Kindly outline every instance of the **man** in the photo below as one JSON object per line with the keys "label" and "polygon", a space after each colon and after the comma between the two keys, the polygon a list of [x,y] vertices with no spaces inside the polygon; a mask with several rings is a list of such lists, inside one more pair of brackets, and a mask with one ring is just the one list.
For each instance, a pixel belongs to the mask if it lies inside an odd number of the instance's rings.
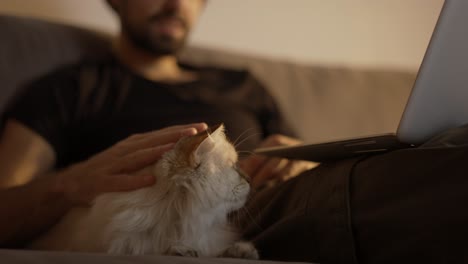
{"label": "man", "polygon": [[[32,84],[7,112],[7,120],[0,147],[0,213],[3,217],[0,221],[0,245],[9,247],[22,245],[54,224],[70,207],[88,205],[98,195],[105,192],[135,190],[155,183],[152,175],[131,175],[135,171],[154,162],[182,136],[195,134],[206,129],[208,124],[224,123],[230,136],[234,139],[239,138],[239,148],[248,150],[258,145],[295,144],[299,141],[276,133],[288,133],[272,98],[254,78],[247,73],[208,68],[197,68],[179,64],[176,57],[177,53],[184,45],[190,30],[195,23],[205,4],[203,0],[109,0],[108,2],[120,18],[122,29],[114,44],[114,56],[106,61],[85,63],[64,68],[43,78]],[[253,186],[259,186],[273,178],[284,179],[310,167],[309,163],[250,156],[243,160],[241,166],[253,179]],[[245,131],[245,138],[240,138]]]}

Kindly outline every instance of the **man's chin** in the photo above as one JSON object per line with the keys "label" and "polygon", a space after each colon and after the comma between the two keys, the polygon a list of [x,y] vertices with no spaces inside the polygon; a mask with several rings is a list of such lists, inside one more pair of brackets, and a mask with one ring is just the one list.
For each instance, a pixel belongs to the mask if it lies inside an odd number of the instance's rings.
{"label": "man's chin", "polygon": [[127,34],[127,42],[130,43],[136,49],[149,54],[157,56],[164,55],[176,55],[185,45],[185,38],[177,39],[167,36],[157,36],[150,37],[142,35],[132,34]]}
{"label": "man's chin", "polygon": [[154,54],[165,55],[174,55],[178,53],[185,45],[186,39],[185,37],[181,37],[177,38],[173,36],[166,35],[162,35],[148,41],[146,47],[148,51]]}
{"label": "man's chin", "polygon": [[183,45],[178,44],[176,45],[163,46],[159,45],[155,47],[153,46],[149,52],[155,55],[175,55],[182,49]]}
{"label": "man's chin", "polygon": [[162,55],[175,55],[184,47],[185,43],[185,41],[183,41],[163,40],[159,39],[158,41],[154,41],[142,43],[135,43],[136,45],[135,46],[153,55],[161,56]]}

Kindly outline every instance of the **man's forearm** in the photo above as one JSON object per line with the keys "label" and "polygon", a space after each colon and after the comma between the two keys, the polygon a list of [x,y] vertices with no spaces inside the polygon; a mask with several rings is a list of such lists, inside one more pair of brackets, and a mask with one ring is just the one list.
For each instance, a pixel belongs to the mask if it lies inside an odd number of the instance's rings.
{"label": "man's forearm", "polygon": [[37,235],[51,227],[62,216],[68,211],[70,205],[66,200],[61,192],[56,188],[55,175],[47,175],[24,185],[16,187],[0,190],[0,247],[21,247]]}

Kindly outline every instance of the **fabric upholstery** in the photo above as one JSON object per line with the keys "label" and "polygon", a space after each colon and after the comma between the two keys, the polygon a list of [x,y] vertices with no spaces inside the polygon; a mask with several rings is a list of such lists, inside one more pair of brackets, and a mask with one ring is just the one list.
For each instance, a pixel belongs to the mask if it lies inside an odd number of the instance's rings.
{"label": "fabric upholstery", "polygon": [[1,34],[0,49],[0,111],[4,110],[5,105],[8,101],[19,89],[32,80],[65,64],[76,62],[81,59],[88,58],[96,58],[105,54],[108,50],[108,44],[94,32],[71,26],[66,26],[58,24],[30,18],[0,15],[0,30]]}
{"label": "fabric upholstery", "polygon": [[182,55],[182,59],[205,65],[221,65],[238,68],[248,68],[266,85],[274,95],[292,126],[303,139],[310,142],[376,134],[381,133],[395,132],[408,97],[416,76],[415,72],[409,72],[390,70],[381,70],[359,69],[318,65],[303,65],[291,62],[256,57],[220,51],[193,48]]}
{"label": "fabric upholstery", "polygon": [[[75,253],[65,252],[44,252],[20,250],[0,250],[0,262],[6,264],[48,264],[52,263],[57,264],[80,264],[84,263],[91,264],[136,264],[176,263],[179,264],[246,264],[250,263],[261,264],[275,264],[286,263],[286,262],[266,261],[255,261],[239,259],[221,258],[192,258],[184,257],[162,256],[111,256],[104,254]],[[287,262],[287,263],[292,264],[299,263],[297,262]]]}

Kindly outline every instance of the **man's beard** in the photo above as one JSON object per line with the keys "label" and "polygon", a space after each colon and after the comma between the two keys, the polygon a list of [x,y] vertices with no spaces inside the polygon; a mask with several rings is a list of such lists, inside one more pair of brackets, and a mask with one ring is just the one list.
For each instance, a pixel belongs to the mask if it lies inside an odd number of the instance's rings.
{"label": "man's beard", "polygon": [[[160,56],[161,55],[174,55],[185,46],[187,35],[186,33],[181,39],[175,39],[169,36],[163,35],[151,34],[149,29],[145,29],[133,28],[129,23],[123,23],[122,26],[123,29],[130,42],[139,48],[149,53]],[[169,14],[165,14],[152,17],[148,23],[158,23],[158,20],[164,18],[164,16],[172,16]],[[185,21],[179,18],[179,20],[184,28],[185,32],[187,32],[187,27]]]}

